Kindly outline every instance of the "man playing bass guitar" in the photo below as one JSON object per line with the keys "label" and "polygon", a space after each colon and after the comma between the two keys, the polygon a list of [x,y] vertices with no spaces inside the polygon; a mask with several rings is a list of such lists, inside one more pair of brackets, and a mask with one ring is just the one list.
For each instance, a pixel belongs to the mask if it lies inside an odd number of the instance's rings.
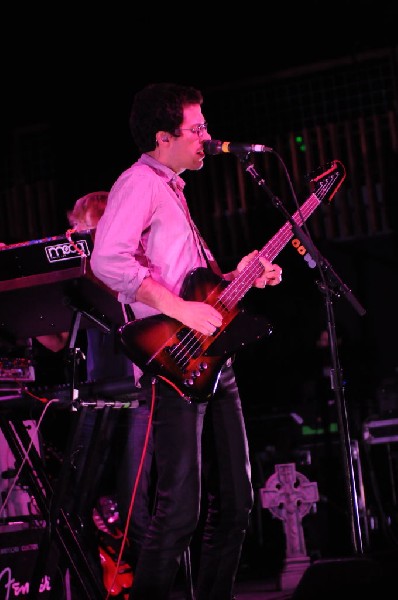
{"label": "man playing bass guitar", "polygon": [[135,365],[136,384],[143,399],[154,406],[152,429],[157,478],[156,505],[140,552],[130,596],[131,600],[164,600],[170,597],[182,555],[189,545],[198,523],[201,502],[202,450],[202,431],[205,417],[212,435],[212,451],[206,472],[207,513],[196,581],[196,600],[231,600],[242,548],[253,500],[248,444],[238,389],[229,357],[212,348],[212,341],[217,339],[235,315],[228,310],[228,303],[213,299],[211,290],[200,297],[190,297],[189,275],[196,272],[216,289],[231,282],[254,261],[255,265],[250,286],[261,288],[278,285],[281,280],[281,268],[255,251],[242,259],[233,272],[221,276],[212,255],[192,220],[184,194],[183,170],[201,170],[204,160],[203,142],[210,139],[202,109],[202,93],[194,88],[170,83],[148,85],[135,95],[130,116],[130,130],[141,155],[134,164],[121,174],[112,187],[104,214],[98,225],[91,264],[94,274],[118,294],[119,301],[131,306],[136,320],[121,333],[121,340]]}

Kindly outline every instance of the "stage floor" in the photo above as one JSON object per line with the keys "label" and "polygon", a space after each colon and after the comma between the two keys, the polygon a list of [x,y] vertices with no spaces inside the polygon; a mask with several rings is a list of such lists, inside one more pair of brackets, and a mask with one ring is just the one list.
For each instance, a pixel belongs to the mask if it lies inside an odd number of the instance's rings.
{"label": "stage floor", "polygon": [[[235,588],[236,600],[335,600],[339,598],[378,598],[385,600],[396,597],[397,581],[398,550],[383,552],[368,556],[362,556],[315,560],[307,569],[295,589],[287,590],[280,590],[278,578],[238,577]],[[196,600],[181,580],[172,596],[172,600]]]}
{"label": "stage floor", "polygon": [[[294,591],[278,591],[276,582],[272,580],[252,580],[250,581],[238,581],[235,588],[236,600],[291,600]],[[194,600],[194,597],[191,596],[189,592],[183,589],[177,589],[172,596],[172,600]]]}

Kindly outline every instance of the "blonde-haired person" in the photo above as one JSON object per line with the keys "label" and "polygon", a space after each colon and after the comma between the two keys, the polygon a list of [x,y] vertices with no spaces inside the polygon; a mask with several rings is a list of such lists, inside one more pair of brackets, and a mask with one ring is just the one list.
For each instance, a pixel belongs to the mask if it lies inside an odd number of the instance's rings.
{"label": "blonde-haired person", "polygon": [[[88,229],[95,229],[105,209],[109,193],[106,191],[98,191],[89,193],[77,199],[74,204],[73,208],[67,211],[67,216],[70,227],[77,231],[82,231]],[[55,334],[39,336],[36,339],[44,346],[53,352],[59,352],[65,347],[68,339],[69,332],[60,332]],[[0,248],[5,245],[0,242]]]}
{"label": "blonde-haired person", "polygon": [[98,191],[89,193],[79,198],[75,203],[72,209],[67,212],[68,221],[73,228],[80,230],[95,228],[105,209],[109,193],[106,191]]}

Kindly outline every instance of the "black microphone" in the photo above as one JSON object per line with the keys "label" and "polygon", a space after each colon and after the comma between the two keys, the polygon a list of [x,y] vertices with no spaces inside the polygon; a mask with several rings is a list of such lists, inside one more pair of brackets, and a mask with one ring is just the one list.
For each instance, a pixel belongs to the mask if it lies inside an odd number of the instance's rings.
{"label": "black microphone", "polygon": [[207,140],[203,142],[204,153],[211,155],[215,155],[223,153],[230,153],[239,154],[255,152],[258,153],[262,153],[273,152],[273,149],[270,147],[258,144],[253,144],[230,142],[225,142],[217,140]]}

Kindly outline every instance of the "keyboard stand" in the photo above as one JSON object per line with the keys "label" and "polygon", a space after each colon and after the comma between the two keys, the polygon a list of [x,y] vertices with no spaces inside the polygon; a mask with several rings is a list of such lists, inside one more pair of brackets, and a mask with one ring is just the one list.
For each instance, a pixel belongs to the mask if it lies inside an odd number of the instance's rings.
{"label": "keyboard stand", "polygon": [[29,460],[25,462],[21,474],[21,478],[31,491],[43,519],[46,523],[46,528],[42,535],[38,553],[29,588],[29,598],[36,600],[42,577],[49,572],[49,563],[54,561],[54,550],[57,554],[57,559],[62,556],[66,559],[65,564],[69,566],[82,592],[82,597],[91,600],[97,600],[103,596],[104,592],[101,580],[96,572],[94,563],[90,560],[90,556],[79,537],[76,527],[72,525],[68,514],[62,507],[58,507],[56,517],[51,508],[51,503],[54,496],[54,490],[46,474],[40,457],[34,445],[31,445],[31,439],[22,419],[8,418],[0,414],[0,426],[11,451],[15,457],[16,467],[20,467],[30,445]]}
{"label": "keyboard stand", "polygon": [[[70,361],[70,405],[72,412],[72,419],[69,438],[58,480],[54,488],[46,475],[42,461],[33,444],[29,451],[29,460],[25,459],[31,440],[22,419],[15,419],[15,410],[8,418],[0,413],[0,426],[15,458],[17,469],[25,461],[20,476],[32,492],[43,519],[47,525],[41,538],[37,557],[30,583],[28,597],[34,600],[39,597],[40,584],[44,573],[48,571],[50,562],[54,564],[54,551],[63,568],[57,570],[57,574],[61,573],[65,574],[67,567],[71,569],[72,581],[78,585],[81,599],[94,600],[104,597],[105,592],[99,560],[95,560],[81,534],[81,523],[77,519],[72,523],[69,512],[72,508],[75,515],[79,516],[73,508],[73,503],[70,493],[70,476],[73,465],[73,458],[81,432],[87,409],[79,409],[78,390],[76,385],[78,364],[82,356],[80,349],[76,347],[76,338],[82,314],[87,318],[92,318],[89,314],[74,308],[68,344]],[[94,323],[105,331],[111,331],[106,323],[100,322],[95,318]]]}

